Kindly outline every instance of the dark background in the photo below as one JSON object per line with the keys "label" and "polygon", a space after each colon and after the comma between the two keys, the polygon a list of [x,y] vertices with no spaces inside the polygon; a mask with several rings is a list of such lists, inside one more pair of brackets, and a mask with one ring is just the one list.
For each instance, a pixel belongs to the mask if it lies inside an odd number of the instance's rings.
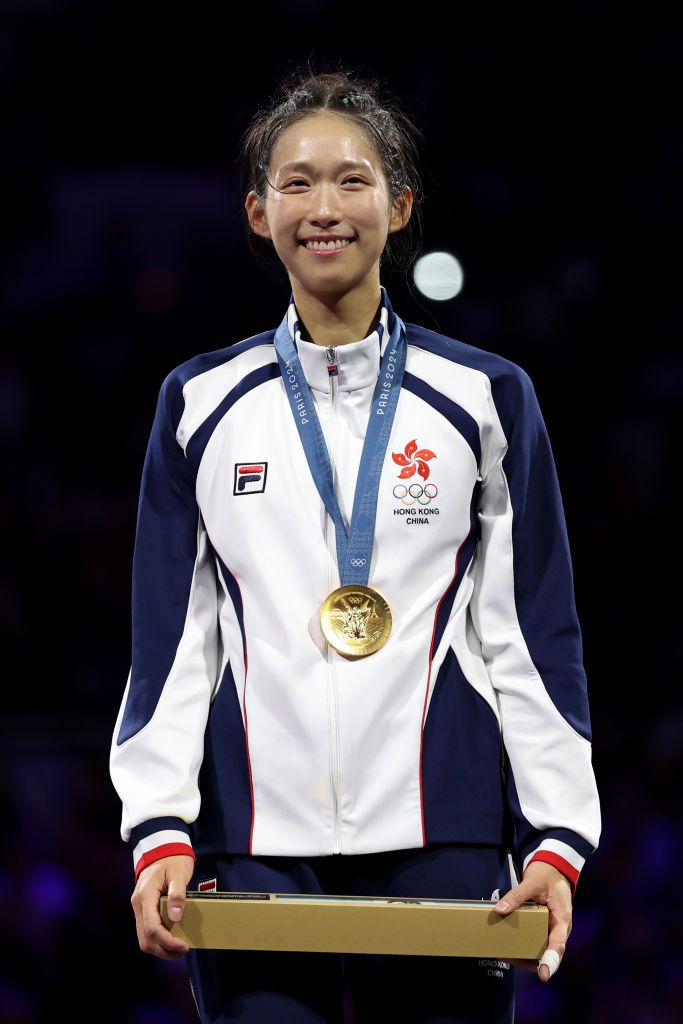
{"label": "dark background", "polygon": [[137,947],[131,907],[132,856],[118,836],[120,807],[108,777],[108,746],[129,667],[131,559],[140,473],[160,383],[178,362],[277,325],[289,291],[262,274],[245,248],[235,156],[252,111],[299,62],[347,64],[387,82],[424,132],[425,251],[441,246],[457,254],[466,272],[462,295],[444,304],[418,297],[409,279],[384,278],[401,317],[504,355],[525,367],[534,381],[554,446],[574,560],[576,599],[583,628],[594,734],[594,760],[604,815],[603,838],[578,884],[573,934],[561,970],[548,986],[518,971],[518,1022],[670,1024],[683,1019],[679,894],[683,841],[680,812],[683,712],[677,655],[680,635],[679,418],[683,391],[680,340],[681,137],[678,119],[683,23],[650,4],[570,2],[395,8],[304,0],[255,4],[239,11],[224,5],[159,5],[101,0],[0,0],[0,107],[3,111],[0,435],[3,463],[1,610],[2,636],[0,927],[0,1019],[15,1024],[66,1018],[128,1024],[184,1024],[194,1018],[183,967],[144,956]]}

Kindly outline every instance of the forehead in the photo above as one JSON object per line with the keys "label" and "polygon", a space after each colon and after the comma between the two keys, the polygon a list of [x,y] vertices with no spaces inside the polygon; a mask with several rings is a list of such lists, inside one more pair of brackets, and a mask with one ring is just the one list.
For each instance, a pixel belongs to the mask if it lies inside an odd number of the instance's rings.
{"label": "forehead", "polygon": [[369,164],[376,170],[381,170],[381,161],[362,128],[350,118],[331,112],[319,112],[306,117],[285,129],[273,148],[270,161],[270,169],[275,172],[293,164],[308,162],[319,164],[337,162],[343,160]]}

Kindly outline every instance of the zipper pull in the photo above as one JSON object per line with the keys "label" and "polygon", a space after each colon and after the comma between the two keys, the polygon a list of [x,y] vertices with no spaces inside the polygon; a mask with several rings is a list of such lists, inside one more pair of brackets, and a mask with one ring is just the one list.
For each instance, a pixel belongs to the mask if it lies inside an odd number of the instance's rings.
{"label": "zipper pull", "polygon": [[328,374],[330,377],[338,375],[338,371],[335,348],[329,345],[326,349],[326,353],[328,365]]}

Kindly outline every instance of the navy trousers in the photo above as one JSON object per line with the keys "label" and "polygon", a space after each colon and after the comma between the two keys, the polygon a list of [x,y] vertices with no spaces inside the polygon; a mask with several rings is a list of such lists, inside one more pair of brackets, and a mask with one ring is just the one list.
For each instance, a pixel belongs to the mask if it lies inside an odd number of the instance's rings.
{"label": "navy trousers", "polygon": [[[497,960],[417,956],[249,951],[190,950],[186,957],[192,989],[202,1024],[223,1024],[230,1021],[288,1024],[342,1024],[349,1021],[348,1004],[351,999],[354,1024],[512,1024],[514,1017],[514,969]],[[422,848],[367,855],[339,855],[303,858],[235,855],[219,860],[199,858],[189,889],[215,878],[218,891],[238,891],[430,898],[497,899],[511,887],[508,853],[500,847],[440,844]]]}

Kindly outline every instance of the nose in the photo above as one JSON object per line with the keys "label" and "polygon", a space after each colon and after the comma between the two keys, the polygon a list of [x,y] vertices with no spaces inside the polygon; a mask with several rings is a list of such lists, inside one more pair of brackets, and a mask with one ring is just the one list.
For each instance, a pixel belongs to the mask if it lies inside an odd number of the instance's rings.
{"label": "nose", "polygon": [[338,222],[341,218],[336,187],[329,183],[320,183],[311,192],[311,201],[309,213],[309,220],[311,224],[318,226],[329,226]]}

